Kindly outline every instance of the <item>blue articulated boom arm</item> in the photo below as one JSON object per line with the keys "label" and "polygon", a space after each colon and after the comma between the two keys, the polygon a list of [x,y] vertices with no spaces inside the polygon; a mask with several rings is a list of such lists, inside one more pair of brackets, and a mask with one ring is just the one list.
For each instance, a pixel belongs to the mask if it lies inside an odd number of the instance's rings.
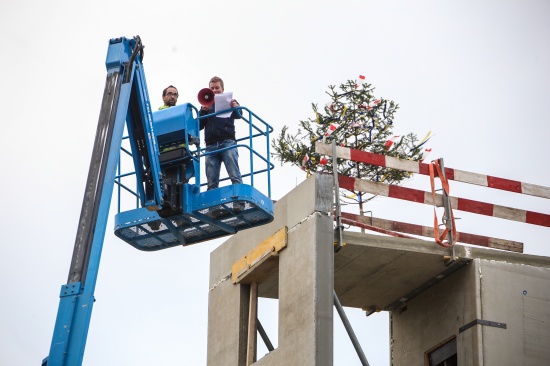
{"label": "blue articulated boom arm", "polygon": [[143,206],[150,210],[156,210],[162,204],[162,196],[159,181],[158,153],[152,127],[152,115],[142,66],[143,48],[140,38],[137,36],[133,39],[119,38],[110,40],[106,61],[107,77],[93,150],[67,284],[62,286],[58,311],[49,354],[42,362],[42,366],[69,366],[81,365],[94,301],[94,293],[111,200],[125,122],[132,137],[133,148],[140,152],[136,156],[136,174],[140,183],[138,187]]}
{"label": "blue articulated boom arm", "polygon": [[[128,211],[120,212],[115,216],[115,235],[140,250],[153,251],[210,240],[271,222],[274,217],[272,200],[254,188],[253,174],[266,171],[269,188],[269,171],[274,167],[269,160],[269,135],[273,128],[249,111],[248,118],[242,118],[250,127],[249,145],[238,144],[250,150],[250,185],[241,183],[201,192],[200,175],[200,158],[212,153],[200,154],[198,109],[188,103],[152,112],[143,68],[143,46],[138,35],[132,39],[122,38],[110,39],[106,60],[107,77],[77,233],[67,283],[62,286],[58,311],[49,354],[42,362],[43,366],[78,366],[82,363],[94,300],[94,293],[114,186],[123,186],[117,173],[121,151],[128,153],[122,146],[123,134],[126,126],[137,187],[132,194],[139,198],[139,207]],[[258,154],[253,147],[252,138],[260,135],[266,138],[268,155],[267,159]],[[252,161],[257,156],[264,168],[254,171]],[[252,123],[253,116],[260,123],[258,127]]]}

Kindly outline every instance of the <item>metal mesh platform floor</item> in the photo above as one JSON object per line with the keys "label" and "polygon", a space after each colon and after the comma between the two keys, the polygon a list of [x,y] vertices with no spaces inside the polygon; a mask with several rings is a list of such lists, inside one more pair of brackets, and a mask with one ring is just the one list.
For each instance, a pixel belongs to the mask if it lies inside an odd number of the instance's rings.
{"label": "metal mesh platform floor", "polygon": [[141,208],[119,213],[116,219],[115,235],[141,251],[152,251],[164,249],[180,245],[188,245],[232,234],[242,230],[268,223],[273,220],[273,216],[251,202],[239,201],[234,201],[195,211],[190,214],[183,214],[172,216],[168,218],[161,218],[156,212]]}

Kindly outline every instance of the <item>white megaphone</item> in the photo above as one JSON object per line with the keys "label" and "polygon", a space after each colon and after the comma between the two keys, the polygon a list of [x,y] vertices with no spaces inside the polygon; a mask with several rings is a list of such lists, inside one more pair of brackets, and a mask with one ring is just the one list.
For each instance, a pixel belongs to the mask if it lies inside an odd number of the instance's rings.
{"label": "white megaphone", "polygon": [[204,107],[210,107],[214,102],[214,93],[211,89],[207,88],[202,88],[199,92],[197,97],[200,104]]}

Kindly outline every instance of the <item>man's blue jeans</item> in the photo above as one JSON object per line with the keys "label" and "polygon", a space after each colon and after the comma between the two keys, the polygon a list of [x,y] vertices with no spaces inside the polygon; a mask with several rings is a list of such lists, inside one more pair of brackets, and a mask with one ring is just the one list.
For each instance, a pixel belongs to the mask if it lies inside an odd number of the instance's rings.
{"label": "man's blue jeans", "polygon": [[[242,183],[242,179],[238,163],[238,153],[237,148],[233,148],[221,152],[206,156],[205,161],[207,184],[207,190],[218,188],[219,182],[221,163],[223,162],[229,177],[233,184]],[[225,140],[213,143],[206,146],[206,152],[210,153],[217,150],[237,145],[236,141],[232,140]]]}

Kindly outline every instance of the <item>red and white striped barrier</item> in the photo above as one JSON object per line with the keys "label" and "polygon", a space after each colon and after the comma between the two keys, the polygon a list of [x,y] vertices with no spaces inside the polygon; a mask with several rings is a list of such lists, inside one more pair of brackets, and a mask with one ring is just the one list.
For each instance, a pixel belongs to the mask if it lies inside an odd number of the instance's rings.
{"label": "red and white striped barrier", "polygon": [[[339,175],[338,179],[340,188],[368,193],[420,203],[443,207],[443,198],[441,194],[435,194],[435,203],[432,197],[432,192],[427,192],[410,188],[359,179]],[[482,202],[461,198],[449,197],[452,209],[521,222],[542,226],[550,227],[550,215]]]}
{"label": "red and white striped barrier", "polygon": [[[530,195],[550,199],[550,188],[542,186],[501,178],[474,173],[459,170],[445,167],[445,175],[447,179],[506,191]],[[336,157],[384,167],[416,173],[429,176],[429,164],[387,156],[359,150],[343,147],[336,147]],[[332,155],[332,146],[319,141],[318,140],[315,147],[318,154]]]}
{"label": "red and white striped barrier", "polygon": [[[410,236],[394,233],[396,232],[428,237],[434,237],[434,229],[430,227],[384,219],[342,212],[342,223],[350,225],[360,227],[365,229],[383,233],[394,236],[410,238],[415,238]],[[460,232],[456,232],[457,237],[455,241],[463,243],[516,252],[523,253],[523,243],[509,240],[495,238],[474,234]]]}

